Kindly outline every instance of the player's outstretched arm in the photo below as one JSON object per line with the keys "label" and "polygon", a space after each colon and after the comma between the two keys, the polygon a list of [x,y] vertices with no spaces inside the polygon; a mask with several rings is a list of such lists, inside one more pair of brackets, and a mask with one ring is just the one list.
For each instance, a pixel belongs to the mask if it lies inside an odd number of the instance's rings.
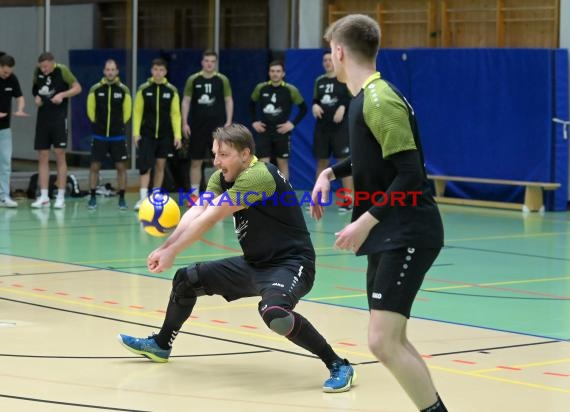
{"label": "player's outstretched arm", "polygon": [[207,204],[202,205],[198,204],[193,207],[185,212],[176,228],[163,244],[154,251],[166,248],[172,244],[178,239],[185,229],[185,227],[189,225],[191,221],[195,219],[202,214],[207,207]]}
{"label": "player's outstretched arm", "polygon": [[172,267],[175,257],[184,250],[200,239],[214,224],[228,216],[244,208],[244,205],[232,205],[227,202],[220,202],[221,196],[217,196],[208,207],[203,206],[203,211],[196,216],[191,212],[194,207],[188,212],[189,218],[185,215],[175,231],[167,241],[169,245],[160,248],[151,253],[147,259],[147,266],[149,270],[154,273],[160,273]]}

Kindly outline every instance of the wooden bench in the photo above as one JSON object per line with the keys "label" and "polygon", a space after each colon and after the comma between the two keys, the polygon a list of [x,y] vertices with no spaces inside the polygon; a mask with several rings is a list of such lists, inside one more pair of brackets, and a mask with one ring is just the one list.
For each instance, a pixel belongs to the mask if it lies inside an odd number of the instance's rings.
{"label": "wooden bench", "polygon": [[[434,182],[436,195],[435,198],[438,203],[478,206],[520,210],[527,212],[532,211],[544,211],[543,194],[543,190],[555,190],[560,187],[560,183],[520,181],[496,179],[465,177],[437,175],[428,175],[428,178]],[[525,192],[524,203],[519,203],[458,198],[444,196],[446,184],[450,182],[460,182],[503,185],[520,186],[525,187]]]}

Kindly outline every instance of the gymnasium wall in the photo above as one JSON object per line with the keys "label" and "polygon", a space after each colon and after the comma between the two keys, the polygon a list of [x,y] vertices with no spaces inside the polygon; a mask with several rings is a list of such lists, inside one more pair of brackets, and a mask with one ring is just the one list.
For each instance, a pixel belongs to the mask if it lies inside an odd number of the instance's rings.
{"label": "gymnasium wall", "polygon": [[[18,77],[26,103],[26,110],[32,117],[24,119],[13,118],[11,124],[14,138],[13,151],[13,157],[20,159],[37,159],[37,154],[33,147],[35,131],[36,109],[31,93],[32,87],[32,75],[37,65],[37,59],[40,53],[44,51],[43,38],[44,25],[43,7],[0,7],[0,50],[13,55],[16,61],[14,72]],[[82,4],[78,5],[51,5],[52,28],[51,33],[50,51],[54,53],[57,62],[69,65],[68,54],[69,49],[87,48],[92,47],[95,16],[95,9],[93,4]]]}

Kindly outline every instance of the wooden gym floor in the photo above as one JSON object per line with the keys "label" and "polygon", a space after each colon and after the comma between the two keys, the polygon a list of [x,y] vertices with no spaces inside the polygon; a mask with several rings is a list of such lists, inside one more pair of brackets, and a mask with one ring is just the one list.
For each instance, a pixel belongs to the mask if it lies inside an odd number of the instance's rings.
{"label": "wooden gym floor", "polygon": [[[332,249],[334,235],[350,218],[329,208],[323,222],[316,223],[307,218],[319,259],[315,288],[299,305],[297,310],[311,320],[335,348],[355,365],[359,380],[350,393],[322,394],[321,385],[328,373],[321,362],[283,338],[270,332],[258,316],[256,298],[229,303],[217,297],[200,297],[192,318],[177,338],[170,363],[156,364],[128,352],[115,340],[118,332],[145,337],[160,328],[170,289],[170,273],[158,277],[145,270],[145,255],[162,241],[142,233],[133,211],[119,212],[116,198],[100,198],[97,211],[86,210],[86,199],[68,199],[66,210],[31,210],[26,200],[16,210],[0,209],[0,411],[70,411],[93,410],[126,411],[361,411],[410,412],[416,409],[386,369],[376,362],[368,351],[366,333],[368,316],[364,291],[365,259]],[[570,232],[568,212],[524,215],[518,212],[442,205],[446,234],[446,245],[418,295],[409,324],[409,337],[424,357],[450,412],[568,411],[570,403]],[[218,224],[205,238],[178,258],[177,265],[235,255],[239,250],[230,219]],[[130,206],[136,200],[129,194]]]}

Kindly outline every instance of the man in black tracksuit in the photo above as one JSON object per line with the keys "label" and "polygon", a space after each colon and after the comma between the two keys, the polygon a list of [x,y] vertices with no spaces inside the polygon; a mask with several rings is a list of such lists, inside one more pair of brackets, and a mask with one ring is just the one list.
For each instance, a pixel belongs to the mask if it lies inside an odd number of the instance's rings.
{"label": "man in black tracksuit", "polygon": [[96,200],[96,188],[98,181],[98,174],[102,163],[108,152],[117,169],[117,180],[119,191],[119,208],[123,210],[128,209],[124,197],[126,186],[126,161],[128,157],[128,151],[126,141],[125,125],[129,121],[132,111],[132,101],[129,88],[121,82],[118,76],[119,72],[117,64],[114,60],[110,59],[105,62],[103,79],[92,87],[89,92],[87,102],[87,113],[92,125],[91,162],[89,179],[91,195],[88,204],[88,209],[95,209],[97,205]]}
{"label": "man in black tracksuit", "polygon": [[173,157],[175,149],[180,148],[182,135],[181,128],[181,118],[179,94],[175,86],[169,83],[166,77],[167,72],[166,63],[163,59],[158,58],[153,60],[151,69],[152,77],[139,88],[135,98],[133,120],[133,140],[138,149],[138,167],[140,175],[140,200],[135,204],[134,209],[138,210],[142,201],[147,196],[151,169],[154,169],[153,188],[158,188],[162,186],[167,158]]}

